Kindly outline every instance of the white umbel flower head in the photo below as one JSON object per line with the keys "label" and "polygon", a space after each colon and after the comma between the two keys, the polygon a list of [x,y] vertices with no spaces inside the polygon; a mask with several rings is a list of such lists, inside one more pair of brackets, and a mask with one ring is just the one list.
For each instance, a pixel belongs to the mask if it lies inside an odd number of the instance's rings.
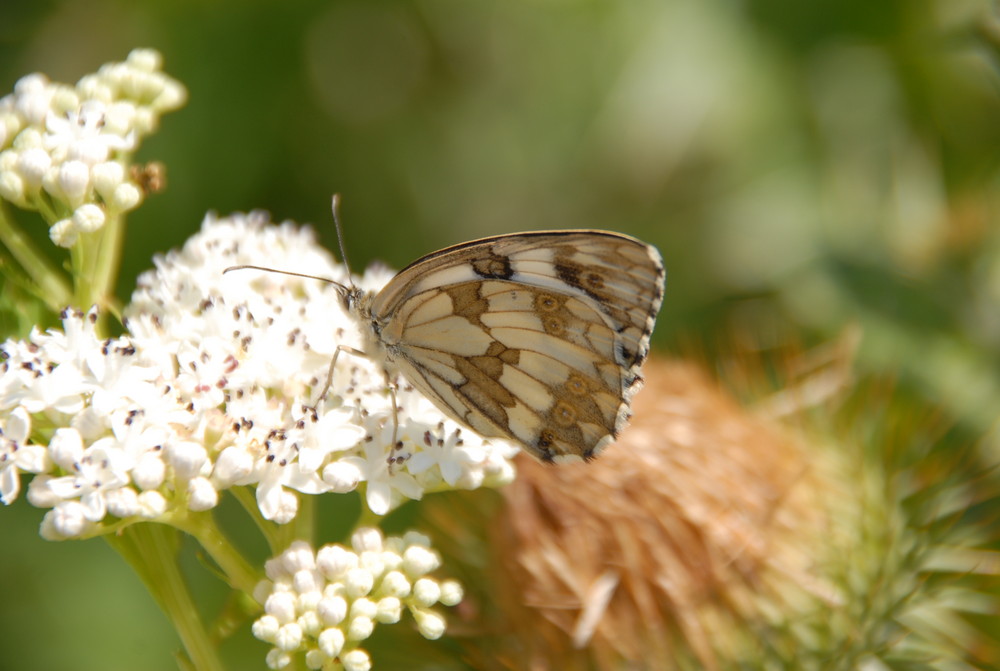
{"label": "white umbel flower head", "polygon": [[[268,580],[256,589],[255,597],[263,602],[264,614],[252,625],[255,637],[274,646],[270,655],[302,653],[309,668],[326,668],[338,660],[346,668],[370,668],[370,656],[359,644],[371,635],[377,625],[399,622],[405,608],[413,614],[418,630],[428,638],[435,639],[444,634],[446,623],[445,618],[431,608],[448,592],[453,606],[462,592],[455,581],[439,582],[426,574],[417,575],[414,592],[400,589],[401,574],[387,567],[403,565],[405,553],[416,546],[423,553],[437,554],[424,544],[425,537],[414,535],[385,539],[377,529],[365,528],[353,534],[352,549],[328,544],[315,553],[305,542],[296,541],[283,554],[267,562]],[[385,558],[379,562],[365,562],[363,556],[377,551]],[[364,572],[363,589],[351,584]],[[383,570],[372,573],[368,567],[381,566]],[[424,561],[420,565],[427,567],[440,563]],[[316,592],[322,595],[319,599],[311,598]],[[414,540],[421,542],[419,546],[411,545]]]}

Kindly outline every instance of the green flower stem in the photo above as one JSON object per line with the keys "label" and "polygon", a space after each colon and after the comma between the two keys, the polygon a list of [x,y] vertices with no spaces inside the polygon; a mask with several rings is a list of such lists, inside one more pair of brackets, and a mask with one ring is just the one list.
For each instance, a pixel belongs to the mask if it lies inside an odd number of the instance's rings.
{"label": "green flower stem", "polygon": [[252,594],[257,584],[262,577],[238,551],[218,526],[210,512],[198,513],[188,512],[169,521],[170,523],[195,538],[222,571],[230,586],[247,594]]}
{"label": "green flower stem", "polygon": [[125,236],[125,219],[124,214],[120,213],[109,217],[103,228],[99,231],[100,235],[92,278],[94,295],[96,301],[101,308],[120,317],[120,312],[115,295],[115,285],[118,279]]}
{"label": "green flower stem", "polygon": [[51,261],[38,251],[30,239],[26,236],[13,224],[5,207],[0,204],[0,241],[10,252],[37,287],[39,296],[53,312],[57,313],[71,303],[72,297],[71,289],[59,269]]}
{"label": "green flower stem", "polygon": [[153,523],[135,524],[125,529],[119,534],[105,537],[108,542],[123,556],[145,583],[149,591],[173,624],[189,657],[190,668],[200,671],[224,671],[224,668],[198,615],[197,609],[179,569],[176,559],[179,543],[177,531],[167,526]]}
{"label": "green flower stem", "polygon": [[[71,255],[75,285],[74,302],[79,309],[86,310],[96,304],[101,310],[102,315],[110,309],[117,312],[113,291],[119,270],[124,236],[124,218],[121,214],[109,217],[102,228],[92,233],[81,235],[71,251]],[[97,332],[101,335],[106,335],[102,320],[98,325]]]}

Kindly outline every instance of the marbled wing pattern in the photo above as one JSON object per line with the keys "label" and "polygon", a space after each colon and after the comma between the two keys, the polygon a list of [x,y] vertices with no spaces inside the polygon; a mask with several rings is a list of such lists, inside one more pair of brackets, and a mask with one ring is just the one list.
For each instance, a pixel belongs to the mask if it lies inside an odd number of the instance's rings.
{"label": "marbled wing pattern", "polygon": [[389,370],[397,370],[450,417],[484,435],[511,439],[545,462],[565,455],[589,459],[615,439],[628,422],[631,398],[641,385],[639,369],[648,353],[650,335],[663,297],[665,272],[657,249],[625,235],[594,230],[517,233],[469,242],[422,257],[401,272],[361,310],[362,320],[370,322],[372,343],[383,349]]}

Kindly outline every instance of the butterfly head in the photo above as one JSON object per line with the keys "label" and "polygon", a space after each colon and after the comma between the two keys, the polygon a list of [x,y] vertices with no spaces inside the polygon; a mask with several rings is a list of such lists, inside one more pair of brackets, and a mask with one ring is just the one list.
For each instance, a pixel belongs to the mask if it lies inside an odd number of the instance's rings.
{"label": "butterfly head", "polygon": [[[349,313],[357,313],[360,307],[366,303],[366,298],[371,292],[365,290],[355,285],[344,285],[337,282],[332,282],[338,294],[339,300],[344,310]],[[371,303],[369,299],[367,303]]]}

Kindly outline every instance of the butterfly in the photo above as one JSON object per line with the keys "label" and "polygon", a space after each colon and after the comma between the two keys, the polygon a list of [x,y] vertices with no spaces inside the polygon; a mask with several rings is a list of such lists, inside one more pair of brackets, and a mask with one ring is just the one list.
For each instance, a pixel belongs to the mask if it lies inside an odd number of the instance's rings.
{"label": "butterfly", "polygon": [[561,230],[514,233],[465,242],[421,257],[399,272],[378,293],[334,282],[345,310],[360,322],[365,342],[360,353],[383,364],[389,380],[398,373],[449,417],[483,436],[509,439],[543,462],[575,457],[590,460],[615,439],[629,422],[631,400],[642,384],[640,368],[649,351],[649,341],[663,297],[665,273],[660,253],[652,246],[626,235],[600,230]]}

